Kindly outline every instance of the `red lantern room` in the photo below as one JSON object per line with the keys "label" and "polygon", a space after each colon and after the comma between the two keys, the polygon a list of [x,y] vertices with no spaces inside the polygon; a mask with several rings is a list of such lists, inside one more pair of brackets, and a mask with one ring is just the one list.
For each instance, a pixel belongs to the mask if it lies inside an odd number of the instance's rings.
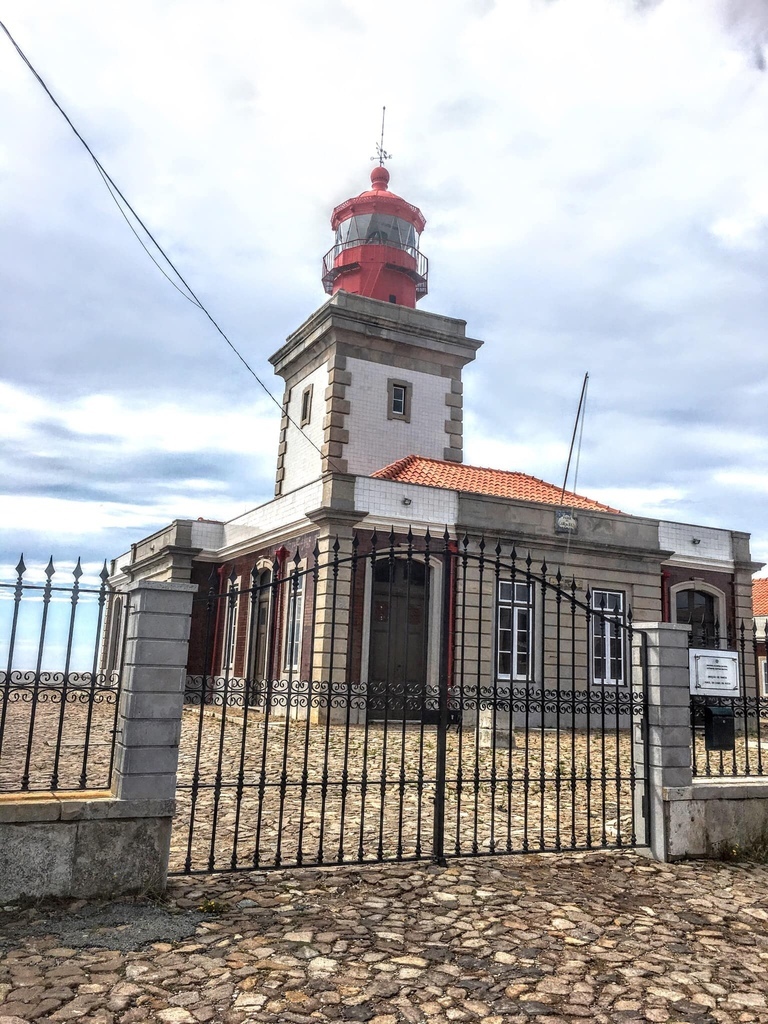
{"label": "red lantern room", "polygon": [[388,190],[389,174],[385,166],[376,166],[371,173],[372,188],[336,207],[332,213],[331,224],[335,232],[335,244],[323,260],[323,284],[328,295],[341,290],[414,308],[417,301],[427,293],[428,261],[419,250],[419,238],[426,222],[420,210]]}

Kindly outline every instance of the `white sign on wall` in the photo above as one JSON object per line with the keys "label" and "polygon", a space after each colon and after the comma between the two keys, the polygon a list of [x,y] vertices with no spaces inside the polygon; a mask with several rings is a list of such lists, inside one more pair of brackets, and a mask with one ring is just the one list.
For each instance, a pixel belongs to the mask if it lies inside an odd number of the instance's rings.
{"label": "white sign on wall", "polygon": [[739,685],[738,654],[734,651],[689,649],[690,691],[691,695],[709,696],[739,696]]}

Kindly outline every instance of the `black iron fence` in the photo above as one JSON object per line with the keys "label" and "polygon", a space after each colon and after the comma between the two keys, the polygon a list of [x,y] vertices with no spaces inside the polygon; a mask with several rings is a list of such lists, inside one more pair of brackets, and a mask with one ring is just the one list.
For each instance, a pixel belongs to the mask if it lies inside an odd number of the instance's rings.
{"label": "black iron fence", "polygon": [[[0,794],[32,791],[110,789],[125,625],[125,595],[117,599],[108,588],[106,563],[93,583],[89,583],[79,560],[66,581],[55,569],[52,558],[36,583],[31,579],[22,556],[15,570],[15,582],[0,582],[0,706]],[[112,651],[105,640],[107,622],[111,624]]]}
{"label": "black iron fence", "polygon": [[408,535],[359,535],[344,553],[337,542],[325,556],[316,549],[219,576],[215,571],[193,614],[193,648],[201,653],[187,684],[171,863],[174,872],[224,870],[626,846],[646,843],[647,817],[640,817],[645,763],[637,744],[647,696],[643,658],[632,664],[633,627],[630,606],[619,592],[590,590],[500,545],[491,548],[482,541],[418,538]]}
{"label": "black iron fence", "polygon": [[736,633],[721,633],[717,626],[711,630],[693,630],[691,650],[703,649],[734,656],[736,683],[734,692],[708,695],[691,694],[692,766],[694,776],[704,777],[743,776],[768,776],[768,678],[766,674],[766,651],[768,647],[768,625],[760,632],[754,624],[750,629],[742,620]]}

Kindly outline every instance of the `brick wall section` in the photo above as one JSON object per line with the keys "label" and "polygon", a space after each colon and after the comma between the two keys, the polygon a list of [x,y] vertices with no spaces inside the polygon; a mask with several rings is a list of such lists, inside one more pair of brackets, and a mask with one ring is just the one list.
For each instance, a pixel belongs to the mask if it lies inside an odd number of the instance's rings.
{"label": "brick wall section", "polygon": [[[193,564],[191,582],[197,585],[198,589],[192,604],[187,670],[189,674],[202,674],[210,669],[210,663],[213,656],[212,646],[214,638],[207,639],[206,625],[207,621],[207,603],[208,593],[211,583],[211,571],[216,572],[219,567],[218,563],[198,563]],[[215,583],[218,588],[218,574]]]}
{"label": "brick wall section", "polygon": [[[208,664],[205,657],[209,613],[206,600],[211,568],[219,569],[218,578],[222,580],[220,594],[226,594],[233,569],[241,592],[239,596],[234,668],[232,674],[237,677],[244,676],[247,662],[247,647],[250,631],[252,570],[272,569],[276,556],[281,566],[281,577],[289,576],[294,567],[294,557],[298,551],[302,568],[313,565],[312,553],[318,534],[314,532],[289,539],[283,544],[275,543],[217,566],[199,563],[196,570],[200,585],[201,600],[196,601],[193,610],[189,666],[189,674],[220,674],[223,642],[226,625],[227,598],[220,595],[214,603],[214,639],[208,646]],[[270,628],[273,632],[274,661],[271,674],[276,678],[283,676],[285,614],[291,583],[283,582],[277,586],[277,606],[273,608],[275,589],[271,590]],[[302,636],[306,639],[311,635],[313,579],[310,571],[305,578],[305,593]],[[301,678],[309,671],[308,643],[302,642]],[[216,609],[220,605],[222,611],[216,617]]]}

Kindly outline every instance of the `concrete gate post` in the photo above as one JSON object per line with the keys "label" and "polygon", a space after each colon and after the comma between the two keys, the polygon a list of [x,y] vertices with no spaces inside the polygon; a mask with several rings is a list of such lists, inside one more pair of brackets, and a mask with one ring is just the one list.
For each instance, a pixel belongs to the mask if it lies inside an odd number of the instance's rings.
{"label": "concrete gate post", "polygon": [[[671,788],[692,786],[688,636],[689,626],[667,623],[634,623],[633,648],[633,662],[636,669],[640,666],[642,634],[647,636],[647,692],[648,700],[646,724],[648,761],[645,766],[646,790],[645,810],[650,816],[650,846],[653,856],[660,861],[668,861],[671,839],[664,793]],[[634,746],[635,758],[642,759],[646,744],[636,735]]]}

